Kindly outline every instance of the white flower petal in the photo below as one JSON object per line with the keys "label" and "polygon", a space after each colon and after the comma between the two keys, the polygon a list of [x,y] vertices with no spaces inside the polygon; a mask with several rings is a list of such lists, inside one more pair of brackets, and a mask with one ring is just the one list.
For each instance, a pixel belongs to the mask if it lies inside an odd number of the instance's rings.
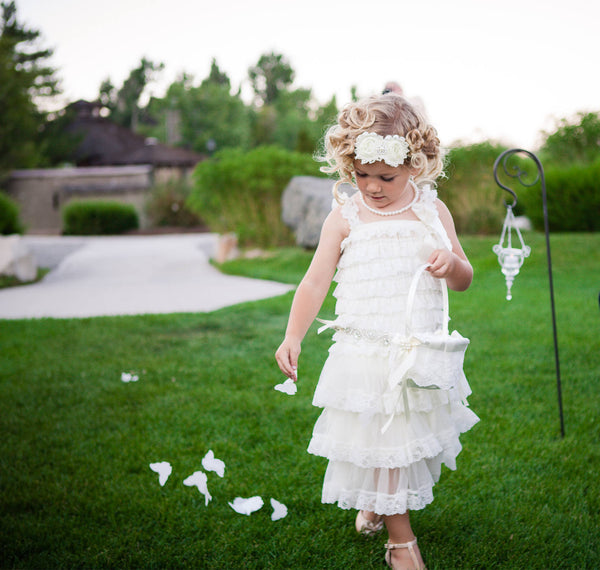
{"label": "white flower petal", "polygon": [[273,512],[271,516],[271,520],[274,521],[279,520],[287,516],[288,510],[286,506],[275,499],[271,498],[270,502],[273,509]]}
{"label": "white flower petal", "polygon": [[172,471],[172,468],[169,462],[162,461],[164,462],[150,463],[149,465],[150,469],[155,472],[159,474],[159,484],[163,487]]}
{"label": "white flower petal", "polygon": [[225,464],[223,461],[214,457],[214,452],[210,449],[202,460],[202,464],[203,468],[207,471],[212,471],[216,473],[221,477],[224,477]]}
{"label": "white flower petal", "polygon": [[139,380],[139,378],[137,375],[133,375],[132,373],[123,372],[121,375],[121,381],[124,382],[135,382]]}
{"label": "white flower petal", "polygon": [[254,512],[260,509],[264,505],[262,498],[259,496],[255,496],[250,498],[244,498],[238,497],[234,499],[233,503],[228,503],[233,510],[240,514],[249,515]]}
{"label": "white flower petal", "polygon": [[297,391],[297,384],[291,379],[289,378],[284,382],[273,387],[276,390],[285,393],[289,395],[295,395]]}
{"label": "white flower petal", "polygon": [[196,486],[201,494],[205,495],[205,505],[207,506],[212,497],[209,492],[207,486],[207,476],[204,472],[200,471],[196,471],[191,475],[186,478],[183,482],[184,485],[189,486]]}

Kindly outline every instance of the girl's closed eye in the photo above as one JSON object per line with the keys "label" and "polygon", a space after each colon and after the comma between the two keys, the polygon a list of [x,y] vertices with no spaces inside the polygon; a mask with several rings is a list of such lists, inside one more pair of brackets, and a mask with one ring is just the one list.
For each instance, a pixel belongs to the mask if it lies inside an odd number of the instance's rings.
{"label": "girl's closed eye", "polygon": [[[388,177],[386,176],[380,176],[379,178],[384,182],[391,182],[394,180],[395,176]],[[362,172],[356,171],[355,170],[355,174],[357,178],[364,178],[368,176],[368,174]]]}

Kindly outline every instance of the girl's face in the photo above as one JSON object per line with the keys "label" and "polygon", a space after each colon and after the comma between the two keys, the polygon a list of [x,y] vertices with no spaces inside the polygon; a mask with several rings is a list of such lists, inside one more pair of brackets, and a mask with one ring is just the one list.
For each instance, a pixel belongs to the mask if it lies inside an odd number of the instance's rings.
{"label": "girl's face", "polygon": [[411,169],[403,165],[392,167],[381,161],[370,164],[363,164],[358,160],[354,160],[354,167],[355,177],[359,189],[367,205],[373,208],[390,211],[400,208],[409,203],[412,198],[409,185],[409,180],[411,173]]}

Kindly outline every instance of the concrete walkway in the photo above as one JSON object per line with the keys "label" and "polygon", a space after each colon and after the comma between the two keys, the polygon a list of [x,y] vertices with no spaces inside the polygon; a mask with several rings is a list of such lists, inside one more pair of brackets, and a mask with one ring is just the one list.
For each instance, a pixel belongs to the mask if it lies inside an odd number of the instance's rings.
{"label": "concrete walkway", "polygon": [[275,282],[224,275],[210,265],[209,258],[216,246],[216,236],[212,234],[176,234],[178,235],[107,237],[60,237],[26,236],[25,241],[35,254],[40,267],[53,267],[41,282],[34,284],[0,290],[0,319],[14,319],[47,317],[60,318],[212,311],[229,305],[281,295],[291,290],[292,286]]}

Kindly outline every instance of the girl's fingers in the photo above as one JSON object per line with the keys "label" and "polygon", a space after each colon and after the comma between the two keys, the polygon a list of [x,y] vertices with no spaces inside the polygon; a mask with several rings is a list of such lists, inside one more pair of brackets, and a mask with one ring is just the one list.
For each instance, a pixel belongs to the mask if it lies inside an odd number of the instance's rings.
{"label": "girl's fingers", "polygon": [[297,381],[297,356],[293,356],[290,352],[288,369],[287,376],[295,381]]}
{"label": "girl's fingers", "polygon": [[301,350],[300,344],[286,339],[276,351],[275,356],[276,360],[281,371],[289,378],[297,382],[297,374],[298,360]]}
{"label": "girl's fingers", "polygon": [[431,267],[431,272],[433,276],[439,277],[443,276],[447,273],[448,266],[447,264],[443,264],[438,267],[436,266]]}
{"label": "girl's fingers", "polygon": [[287,362],[279,357],[277,359],[280,370],[287,376],[289,377],[291,372],[291,365]]}
{"label": "girl's fingers", "polygon": [[451,252],[447,250],[437,250],[432,253],[428,261],[430,265],[427,269],[435,278],[445,278],[450,272],[452,268]]}
{"label": "girl's fingers", "polygon": [[296,373],[297,367],[297,357],[294,358],[289,350],[285,349],[277,352],[276,357],[277,362],[280,369],[286,376],[295,380],[297,379]]}

